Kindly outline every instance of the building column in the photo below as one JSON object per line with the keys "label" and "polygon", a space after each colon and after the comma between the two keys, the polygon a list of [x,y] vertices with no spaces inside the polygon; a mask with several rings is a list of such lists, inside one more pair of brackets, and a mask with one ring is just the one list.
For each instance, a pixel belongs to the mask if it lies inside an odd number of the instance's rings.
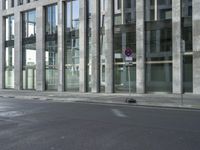
{"label": "building column", "polygon": [[80,22],[79,27],[79,37],[80,57],[80,62],[79,67],[80,71],[79,75],[80,73],[79,81],[80,87],[79,91],[82,92],[86,92],[87,86],[87,63],[86,59],[87,39],[87,0],[80,0],[79,3],[79,18]]}
{"label": "building column", "polygon": [[18,0],[14,0],[14,7],[17,7],[18,5]]}
{"label": "building column", "polygon": [[14,63],[15,67],[14,72],[14,85],[16,90],[21,90],[22,88],[23,83],[22,72],[22,29],[21,25],[22,27],[21,13],[18,11],[16,11],[14,16],[15,22],[15,35],[14,42],[15,40],[14,49],[15,50],[14,57]]}
{"label": "building column", "polygon": [[110,0],[106,1],[107,5],[106,3],[105,18],[105,51],[104,49],[105,57],[105,92],[108,93],[113,93],[114,91],[114,61],[113,44],[114,24],[114,0]]}
{"label": "building column", "polygon": [[36,90],[39,91],[44,91],[45,89],[45,19],[44,8],[42,6],[38,6],[36,9],[36,42]]}
{"label": "building column", "polygon": [[58,91],[62,92],[63,90],[64,92],[64,32],[65,34],[64,29],[64,24],[65,24],[64,20],[65,20],[64,18],[65,14],[64,7],[64,3],[63,1],[59,1],[58,4],[58,61],[59,59],[58,64]]}
{"label": "building column", "polygon": [[200,37],[200,27],[199,29],[200,25],[200,1],[198,0],[193,0],[193,93],[196,94],[200,94],[200,43],[199,45]]}
{"label": "building column", "polygon": [[145,20],[144,15],[144,0],[136,0],[136,64],[136,85],[137,93],[141,94],[144,93],[145,93],[145,37],[144,18]]}
{"label": "building column", "polygon": [[183,83],[182,66],[183,61],[182,60],[181,43],[181,0],[172,0],[172,29],[173,53],[173,84],[173,93],[178,94],[182,93],[183,91]]}
{"label": "building column", "polygon": [[91,50],[92,56],[92,65],[91,63],[92,73],[91,80],[92,92],[96,93],[100,92],[100,0],[93,0],[91,1],[92,5],[92,9],[91,20],[92,25],[91,32],[92,32],[91,37],[91,46],[92,52]]}
{"label": "building column", "polygon": [[0,89],[3,89],[5,85],[4,86],[5,82],[4,78],[5,76],[5,69],[4,71],[5,63],[5,43],[4,45],[5,41],[5,21],[3,17],[1,15],[0,18]]}

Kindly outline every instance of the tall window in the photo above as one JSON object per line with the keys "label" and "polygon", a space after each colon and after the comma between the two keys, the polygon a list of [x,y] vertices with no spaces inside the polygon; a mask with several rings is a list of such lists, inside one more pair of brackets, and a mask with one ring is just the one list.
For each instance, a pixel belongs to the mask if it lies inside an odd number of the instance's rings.
{"label": "tall window", "polygon": [[65,24],[65,90],[70,91],[79,91],[79,57],[80,59],[79,52],[79,0],[69,0],[66,2],[65,21],[66,19]]}
{"label": "tall window", "polygon": [[8,0],[3,0],[3,9],[8,9],[9,5],[8,7]]}
{"label": "tall window", "polygon": [[171,0],[145,0],[145,28],[146,32],[145,37],[146,37],[145,41],[146,63],[146,91],[149,92],[171,92],[172,90],[172,5]]}
{"label": "tall window", "polygon": [[53,5],[46,6],[45,11],[45,50],[45,58],[46,82],[46,89],[49,90],[57,90],[58,71],[57,70],[58,62],[57,57],[57,27],[58,23],[57,12],[57,5],[55,4]]}
{"label": "tall window", "polygon": [[182,26],[181,24],[182,30],[182,45],[183,51],[184,51],[189,54],[183,56],[183,88],[184,92],[192,92],[193,90],[193,60],[192,53],[189,53],[193,51],[193,46],[192,42],[193,38],[192,29],[192,0],[182,0],[182,20]]}
{"label": "tall window", "polygon": [[22,49],[23,49],[22,53],[22,57],[23,63],[22,62],[23,68],[23,89],[35,89],[36,75],[36,12],[35,10],[31,10],[29,11],[23,12],[22,17]]}
{"label": "tall window", "polygon": [[18,5],[23,5],[23,0],[18,0]]}
{"label": "tall window", "polygon": [[[134,0],[115,0],[115,6],[120,5],[113,10],[115,10],[114,15],[114,45],[115,71],[114,75],[115,83],[115,92],[128,92],[129,82],[127,65],[125,63],[125,58],[124,51],[127,49],[131,49],[134,54],[136,54],[136,5],[136,1]],[[135,57],[132,61],[130,69],[131,77],[131,91],[134,92],[136,91],[136,61]]]}
{"label": "tall window", "polygon": [[5,88],[14,88],[14,16],[9,16],[5,18],[6,24],[6,35],[5,33],[6,38],[4,39],[6,39],[5,44]]}

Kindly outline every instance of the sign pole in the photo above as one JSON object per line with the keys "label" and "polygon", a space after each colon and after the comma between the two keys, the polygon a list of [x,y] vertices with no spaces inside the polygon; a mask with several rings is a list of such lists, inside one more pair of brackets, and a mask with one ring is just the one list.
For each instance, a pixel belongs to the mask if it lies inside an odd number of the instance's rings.
{"label": "sign pole", "polygon": [[131,96],[131,82],[130,75],[131,77],[130,69],[130,65],[128,65],[128,74],[129,86],[129,96]]}
{"label": "sign pole", "polygon": [[126,98],[126,102],[129,103],[136,103],[136,99],[135,101],[132,97],[131,99],[131,73],[130,69],[132,68],[130,68],[132,64],[133,58],[133,54],[134,56],[133,51],[133,50],[129,48],[126,48],[124,51],[125,61],[126,66],[127,64],[128,70],[128,82],[129,86],[128,84],[129,88],[129,98]]}

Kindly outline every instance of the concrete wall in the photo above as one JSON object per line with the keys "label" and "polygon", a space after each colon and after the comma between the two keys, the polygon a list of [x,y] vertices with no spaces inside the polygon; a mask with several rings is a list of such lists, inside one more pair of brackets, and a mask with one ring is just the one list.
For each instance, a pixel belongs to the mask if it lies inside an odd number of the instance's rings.
{"label": "concrete wall", "polygon": [[172,0],[172,32],[173,50],[173,93],[177,93],[178,94],[182,93],[183,87],[182,80],[183,82],[183,77],[182,72],[183,74],[182,68],[183,70],[182,63],[183,63],[181,49],[181,0]]}
{"label": "concrete wall", "polygon": [[44,24],[45,26],[44,20],[45,16],[44,9],[42,6],[38,6],[36,9],[36,23],[37,21],[36,28],[36,61],[36,90],[39,91],[44,91],[45,89],[45,56],[45,50],[44,52],[45,44],[45,34],[44,36],[45,29]]}
{"label": "concrete wall", "polygon": [[80,67],[79,65],[80,71],[80,77],[79,81],[80,85],[80,92],[86,92],[87,88],[87,83],[86,85],[87,79],[87,71],[86,73],[87,68],[86,57],[87,41],[87,10],[86,0],[83,0],[79,1],[79,8],[80,6],[79,10],[80,16],[79,15],[80,22],[80,26],[79,30],[80,40],[79,38],[80,44],[79,42],[80,48]]}
{"label": "concrete wall", "polygon": [[113,93],[114,91],[114,68],[113,64],[114,62],[113,45],[113,27],[114,19],[113,21],[114,15],[113,17],[114,7],[114,0],[108,0],[106,4],[105,17],[105,50],[105,92],[108,93]]}
{"label": "concrete wall", "polygon": [[5,53],[5,49],[4,51],[5,45],[4,46],[5,41],[4,43],[5,39],[5,21],[3,17],[1,15],[0,18],[0,89],[3,89],[4,87],[4,82],[5,84],[4,79],[4,73],[5,59],[4,60]]}
{"label": "concrete wall", "polygon": [[136,0],[136,64],[137,62],[136,69],[136,89],[137,93],[141,93],[139,94],[145,93],[145,45],[144,43],[145,39],[144,22],[144,0]]}
{"label": "concrete wall", "polygon": [[91,31],[92,32],[91,37],[91,44],[92,62],[91,67],[92,71],[91,82],[92,92],[96,93],[100,92],[100,0],[92,0],[91,2],[92,7],[91,22],[92,26]]}
{"label": "concrete wall", "polygon": [[193,0],[193,93],[196,94],[200,94],[200,1],[198,0]]}

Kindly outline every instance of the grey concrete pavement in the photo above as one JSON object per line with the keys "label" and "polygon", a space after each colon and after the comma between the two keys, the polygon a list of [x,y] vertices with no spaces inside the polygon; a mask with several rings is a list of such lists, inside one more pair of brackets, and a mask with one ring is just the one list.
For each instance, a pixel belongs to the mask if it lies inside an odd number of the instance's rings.
{"label": "grey concrete pavement", "polygon": [[[61,92],[55,92],[51,91],[47,92],[27,91],[6,90],[1,90],[0,92],[0,96],[3,97],[11,97],[23,99],[27,99],[32,100],[32,99],[45,100],[50,100],[64,102],[78,101],[83,102],[91,102],[106,103],[127,104],[125,101],[128,96],[129,98],[128,94],[105,94],[101,93],[97,94],[89,93],[81,93]],[[183,103],[182,103],[180,94],[132,94],[131,97],[137,100],[137,103],[133,105],[137,105],[153,106],[166,107],[187,108],[196,109],[200,109],[200,95],[186,94],[183,95]]]}

